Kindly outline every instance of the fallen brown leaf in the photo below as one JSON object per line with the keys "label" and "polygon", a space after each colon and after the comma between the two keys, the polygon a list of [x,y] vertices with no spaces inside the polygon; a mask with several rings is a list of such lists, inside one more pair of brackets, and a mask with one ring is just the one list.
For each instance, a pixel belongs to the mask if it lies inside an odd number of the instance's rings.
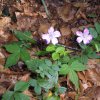
{"label": "fallen brown leaf", "polygon": [[11,20],[11,18],[9,17],[1,17],[0,20],[0,29],[5,29],[3,28],[9,27]]}
{"label": "fallen brown leaf", "polygon": [[73,6],[69,3],[66,3],[64,6],[60,7],[57,8],[58,15],[59,15],[62,20],[63,18],[63,21],[67,22],[74,19],[76,11]]}

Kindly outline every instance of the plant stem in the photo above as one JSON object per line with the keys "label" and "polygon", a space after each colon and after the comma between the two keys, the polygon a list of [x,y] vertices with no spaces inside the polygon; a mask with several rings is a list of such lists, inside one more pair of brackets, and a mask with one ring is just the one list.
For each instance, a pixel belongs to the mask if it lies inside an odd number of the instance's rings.
{"label": "plant stem", "polygon": [[45,9],[47,15],[49,18],[49,12],[47,8],[46,4],[44,0],[41,0]]}
{"label": "plant stem", "polygon": [[68,46],[61,44],[57,44],[59,45],[71,50],[80,51],[80,49]]}

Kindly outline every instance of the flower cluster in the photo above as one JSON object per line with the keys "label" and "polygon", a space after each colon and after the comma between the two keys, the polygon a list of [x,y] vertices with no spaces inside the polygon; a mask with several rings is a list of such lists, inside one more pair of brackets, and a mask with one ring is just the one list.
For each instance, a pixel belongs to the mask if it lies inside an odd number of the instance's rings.
{"label": "flower cluster", "polygon": [[[55,45],[56,44],[58,43],[58,39],[57,38],[61,36],[60,32],[56,30],[55,32],[53,27],[51,27],[48,29],[48,33],[42,35],[42,39],[46,40],[47,44],[51,43]],[[77,37],[78,36],[76,40],[78,43],[79,43],[83,42],[85,45],[90,43],[93,38],[94,37],[90,34],[88,29],[86,27],[83,32],[79,31],[76,32]]]}

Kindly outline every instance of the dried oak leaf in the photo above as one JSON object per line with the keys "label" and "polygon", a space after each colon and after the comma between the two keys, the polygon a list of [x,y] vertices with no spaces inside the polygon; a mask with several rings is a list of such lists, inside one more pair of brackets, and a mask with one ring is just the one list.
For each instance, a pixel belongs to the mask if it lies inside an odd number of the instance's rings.
{"label": "dried oak leaf", "polygon": [[81,8],[87,8],[89,5],[90,4],[86,2],[82,3],[84,2],[75,2],[74,1],[73,6]]}
{"label": "dried oak leaf", "polygon": [[35,17],[28,16],[20,14],[21,13],[16,13],[17,19],[17,28],[16,26],[17,30],[25,30],[34,31],[38,28],[36,26],[37,24],[37,18]]}
{"label": "dried oak leaf", "polygon": [[0,17],[0,29],[5,29],[10,26],[11,18],[7,17]]}
{"label": "dried oak leaf", "polygon": [[30,73],[29,73],[25,74],[25,75],[20,77],[19,79],[22,81],[26,81],[25,82],[29,81],[30,77]]}
{"label": "dried oak leaf", "polygon": [[68,92],[67,95],[69,97],[73,100],[75,100],[76,92],[74,91],[70,91],[72,92]]}
{"label": "dried oak leaf", "polygon": [[90,68],[96,68],[96,65],[99,64],[100,66],[100,59],[88,59],[87,67]]}
{"label": "dried oak leaf", "polygon": [[85,88],[86,90],[87,88],[92,86],[90,82],[88,82],[86,78],[84,73],[82,72],[78,72],[79,81],[80,85],[80,88],[81,92],[84,92]]}
{"label": "dried oak leaf", "polygon": [[4,65],[5,63],[5,57],[3,53],[2,53],[0,49],[0,65]]}
{"label": "dried oak leaf", "polygon": [[66,3],[65,5],[57,8],[57,12],[59,16],[63,21],[67,22],[74,19],[76,11],[76,10],[70,3]]}
{"label": "dried oak leaf", "polygon": [[96,86],[100,86],[100,72],[97,71],[96,68],[91,68],[93,69],[88,69],[85,73],[85,75],[88,81],[93,82],[91,83],[98,85]]}
{"label": "dried oak leaf", "polygon": [[49,28],[50,28],[50,24],[48,23],[40,23],[40,26],[38,32],[41,33],[47,33]]}
{"label": "dried oak leaf", "polygon": [[0,29],[0,46],[2,46],[2,44],[15,40],[16,40],[15,36],[11,34],[8,30],[4,29],[6,30],[2,29]]}
{"label": "dried oak leaf", "polygon": [[59,43],[69,45],[70,43],[69,39],[72,37],[72,33],[70,28],[67,26],[62,26],[60,29],[61,35],[62,35],[59,39]]}
{"label": "dried oak leaf", "polygon": [[94,96],[96,100],[100,100],[100,86],[96,87],[95,91],[95,95]]}
{"label": "dried oak leaf", "polygon": [[22,93],[24,94],[30,96],[28,97],[33,97],[32,93],[33,95],[33,93],[28,90],[26,90]]}
{"label": "dried oak leaf", "polygon": [[6,90],[6,88],[0,85],[0,95],[1,97],[2,93],[3,95]]}

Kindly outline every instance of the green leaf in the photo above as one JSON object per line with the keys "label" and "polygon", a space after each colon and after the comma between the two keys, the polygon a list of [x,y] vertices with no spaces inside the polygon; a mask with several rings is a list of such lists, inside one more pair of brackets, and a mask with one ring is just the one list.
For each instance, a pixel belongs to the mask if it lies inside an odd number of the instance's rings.
{"label": "green leaf", "polygon": [[60,98],[56,96],[51,96],[49,97],[48,97],[45,99],[43,100],[60,100]]}
{"label": "green leaf", "polygon": [[36,69],[37,70],[38,67],[44,63],[44,60],[36,59],[33,59],[29,60],[25,62],[29,70],[31,70],[33,73]]}
{"label": "green leaf", "polygon": [[79,45],[82,49],[86,50],[84,49],[87,49],[87,45],[85,45],[82,43],[80,43]]}
{"label": "green leaf", "polygon": [[62,75],[67,75],[69,73],[70,69],[70,68],[67,64],[63,64],[60,69],[59,74]]}
{"label": "green leaf", "polygon": [[15,93],[12,91],[6,91],[3,95],[2,100],[14,100],[13,94]]}
{"label": "green leaf", "polygon": [[96,55],[98,54],[95,52],[88,54],[88,57],[93,59],[94,58],[98,59],[99,57],[100,59],[100,55]]}
{"label": "green leaf", "polygon": [[56,49],[56,53],[61,53],[65,51],[65,48],[63,47],[59,47]]}
{"label": "green leaf", "polygon": [[20,40],[23,41],[35,43],[35,42],[32,37],[32,34],[28,31],[23,32],[19,31],[14,31],[15,36]]}
{"label": "green leaf", "polygon": [[5,66],[6,68],[10,67],[14,65],[18,62],[20,55],[20,53],[18,52],[15,53],[10,55],[7,59]]}
{"label": "green leaf", "polygon": [[30,79],[29,82],[30,85],[34,87],[37,86],[37,80],[33,79]]}
{"label": "green leaf", "polygon": [[81,63],[76,60],[77,61],[73,61],[71,65],[71,69],[75,70],[76,71],[83,71],[87,69],[86,66],[85,66]]}
{"label": "green leaf", "polygon": [[46,49],[46,51],[50,52],[55,51],[55,45],[49,45]]}
{"label": "green leaf", "polygon": [[95,25],[96,30],[98,33],[99,35],[100,33],[100,23],[97,22],[93,25]]}
{"label": "green leaf", "polygon": [[27,82],[20,81],[16,83],[14,89],[14,91],[21,91],[22,92],[28,89],[29,85]]}
{"label": "green leaf", "polygon": [[50,60],[46,59],[45,60],[46,65],[51,66],[52,66],[52,62]]}
{"label": "green leaf", "polygon": [[52,59],[55,60],[59,59],[59,54],[55,52],[53,53],[52,54]]}
{"label": "green leaf", "polygon": [[100,44],[95,44],[96,52],[100,52]]}
{"label": "green leaf", "polygon": [[94,13],[90,13],[89,15],[88,13],[88,17],[94,18],[98,16]]}
{"label": "green leaf", "polygon": [[79,60],[82,62],[80,63],[87,64],[88,58],[86,55],[81,55],[81,57],[79,57]]}
{"label": "green leaf", "polygon": [[79,87],[79,84],[78,77],[75,71],[74,70],[70,70],[69,74],[69,78],[72,83],[74,84],[76,89],[80,88]]}
{"label": "green leaf", "polygon": [[91,34],[95,39],[96,37],[97,39],[98,35],[97,31],[93,28],[89,28],[89,30]]}
{"label": "green leaf", "polygon": [[49,83],[49,81],[45,79],[38,79],[37,81],[39,86],[43,88],[48,89],[52,88],[52,83]]}
{"label": "green leaf", "polygon": [[61,94],[65,93],[67,89],[64,87],[59,87],[58,90],[60,94]]}
{"label": "green leaf", "polygon": [[64,63],[68,63],[70,59],[70,57],[68,56],[64,56],[64,57],[59,59],[60,62],[64,64]]}
{"label": "green leaf", "polygon": [[30,100],[29,96],[28,96],[24,94],[15,92],[17,93],[14,94],[14,98],[16,99],[13,100]]}
{"label": "green leaf", "polygon": [[44,56],[48,54],[48,52],[46,51],[37,51],[35,54],[38,56]]}
{"label": "green leaf", "polygon": [[21,48],[20,51],[20,55],[22,60],[25,61],[29,60],[30,59],[30,55],[26,48]]}
{"label": "green leaf", "polygon": [[38,84],[38,86],[35,86],[34,89],[35,93],[39,95],[41,94],[41,88]]}
{"label": "green leaf", "polygon": [[15,43],[10,44],[4,45],[4,46],[8,52],[13,53],[20,52],[20,47]]}

